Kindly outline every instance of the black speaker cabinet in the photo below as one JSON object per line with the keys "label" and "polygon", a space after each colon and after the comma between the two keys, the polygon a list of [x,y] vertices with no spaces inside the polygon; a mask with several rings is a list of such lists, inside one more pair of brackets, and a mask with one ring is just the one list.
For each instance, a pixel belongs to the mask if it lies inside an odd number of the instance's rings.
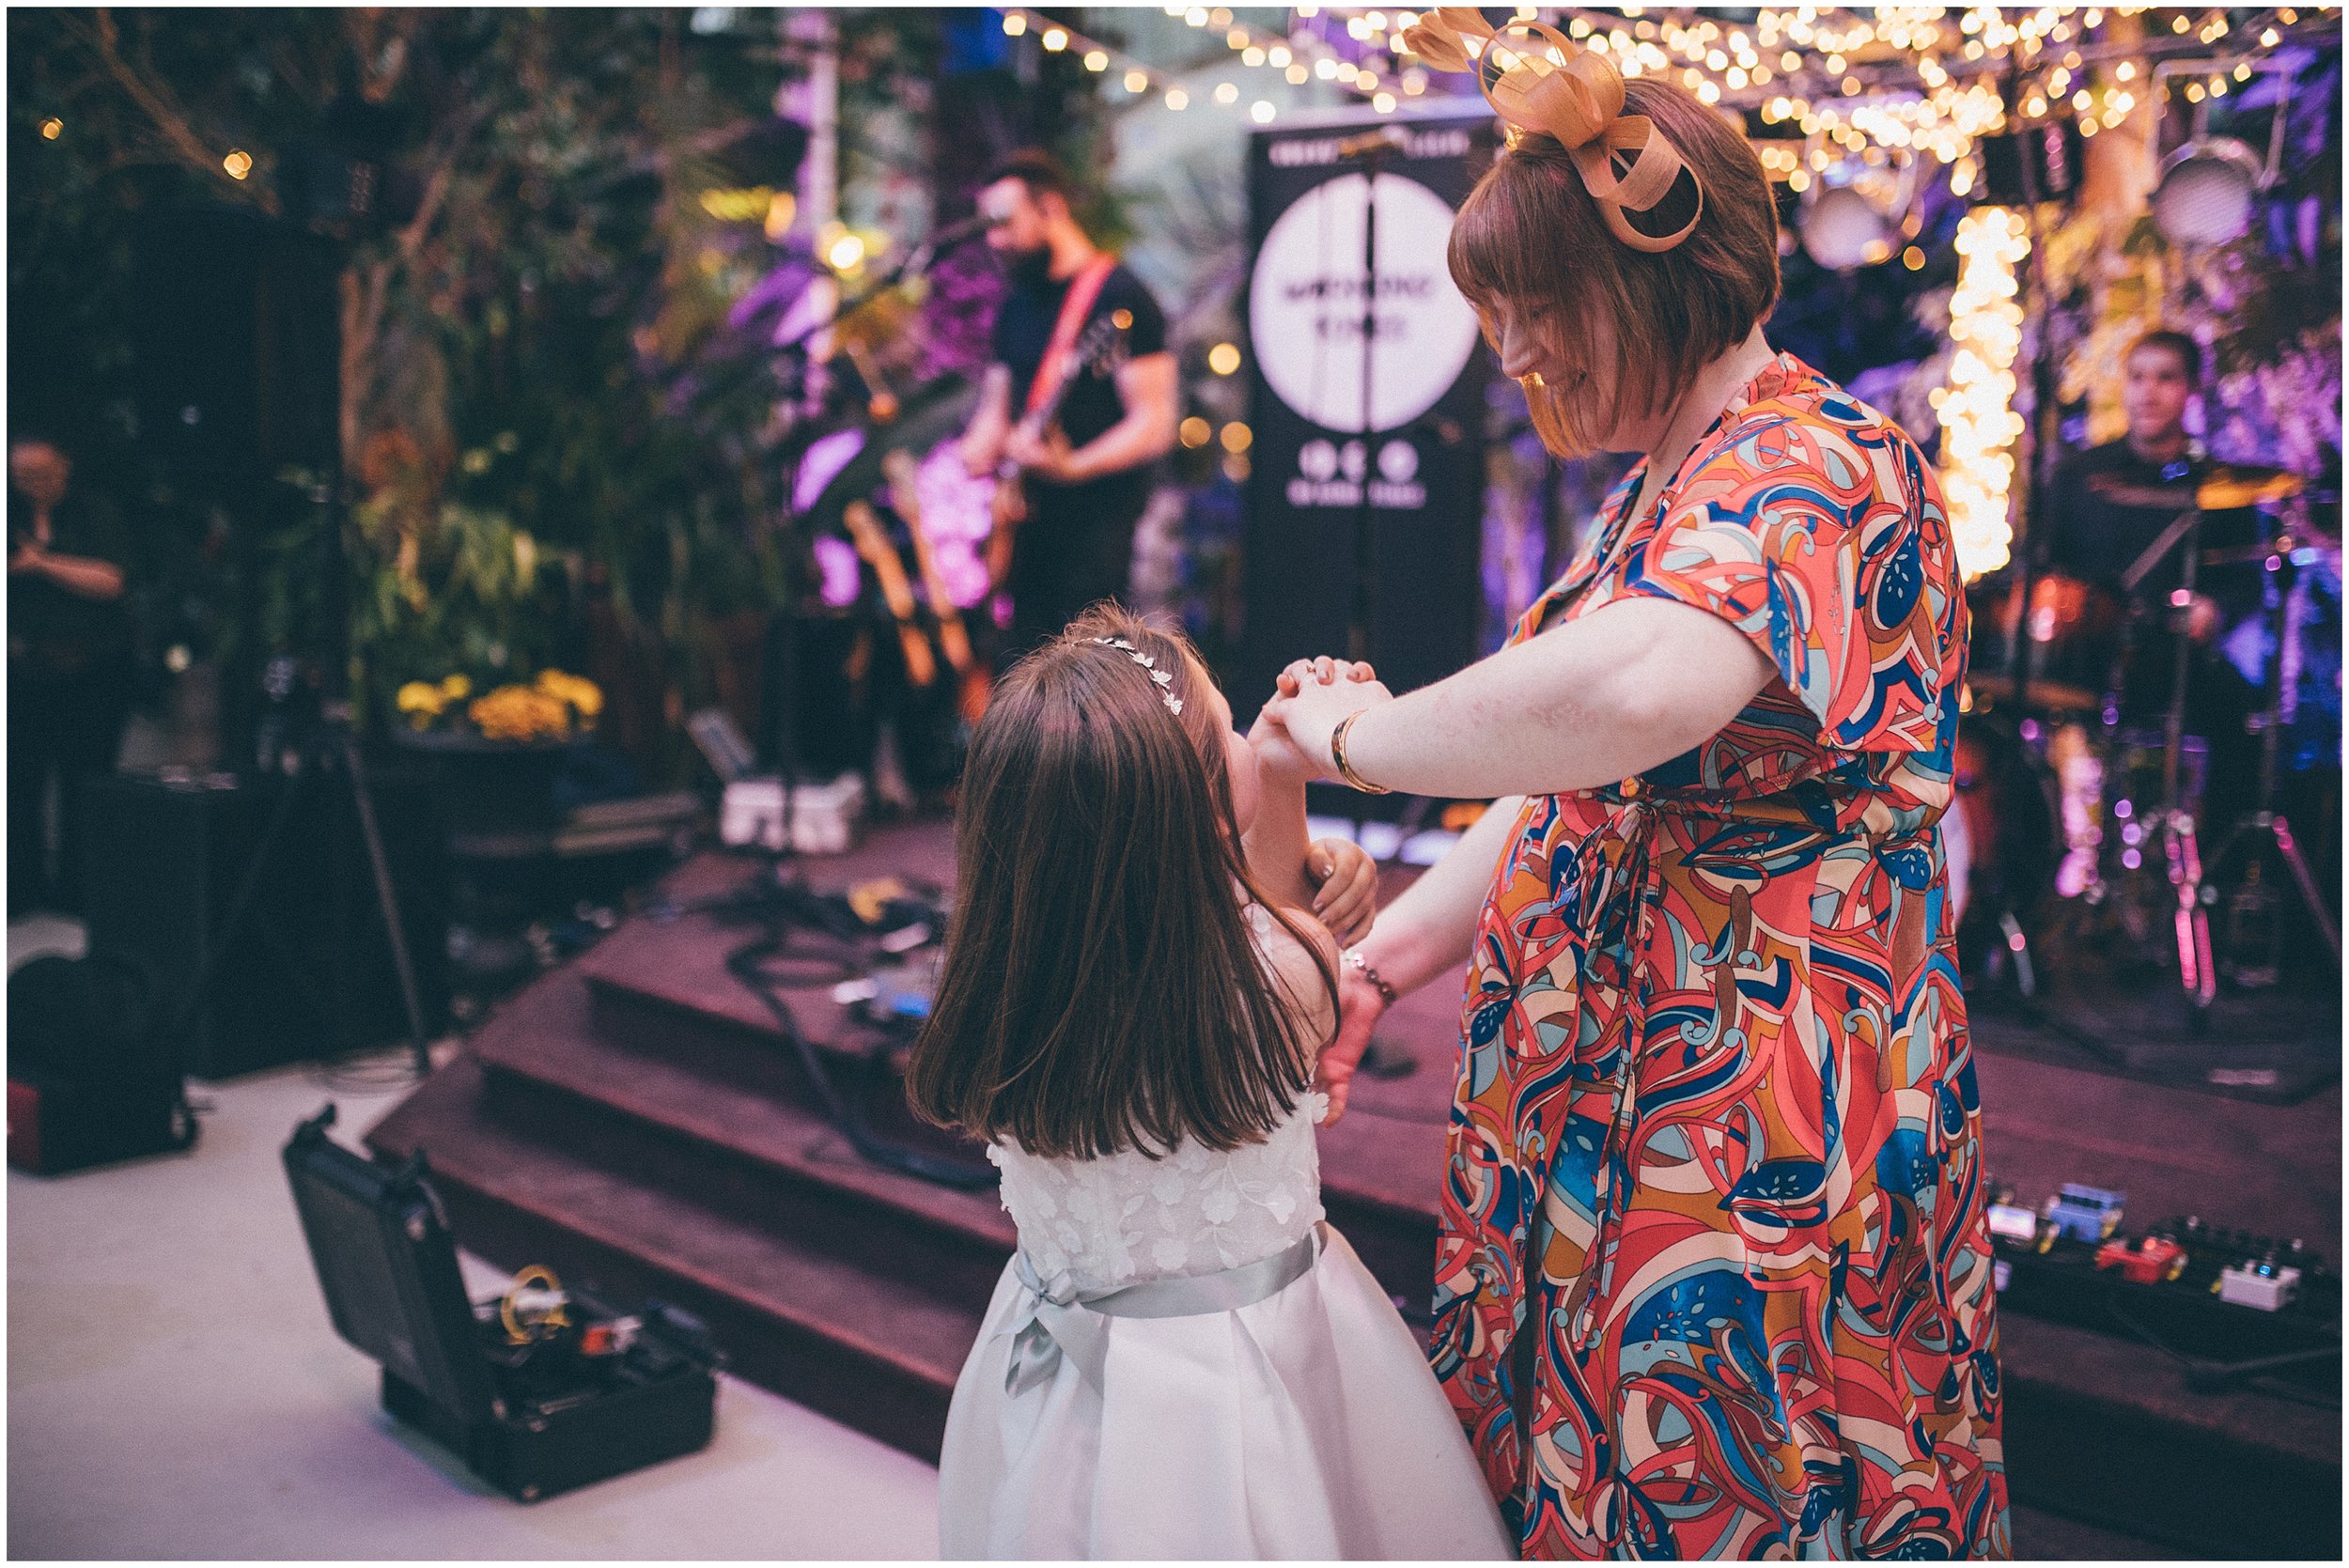
{"label": "black speaker cabinet", "polygon": [[[398,1040],[408,1032],[405,1012],[349,779],[336,769],[292,782],[272,779],[218,788],[124,776],[100,778],[86,784],[85,904],[91,949],[132,955],[147,962],[157,980],[156,1011],[163,1022],[184,1016],[211,947],[223,950],[182,1042],[189,1074],[211,1079]],[[428,1030],[438,1032],[447,1010],[446,936],[449,876],[440,821],[421,768],[387,763],[369,769],[371,794]],[[232,928],[227,920],[238,891],[257,863],[255,895]],[[266,830],[289,788],[296,793],[272,842]]]}
{"label": "black speaker cabinet", "polygon": [[139,287],[134,303],[133,341],[141,439],[180,482],[198,490],[235,491],[291,466],[332,472],[339,450],[339,252],[332,242],[248,209],[195,208],[158,211],[142,225],[137,247]]}

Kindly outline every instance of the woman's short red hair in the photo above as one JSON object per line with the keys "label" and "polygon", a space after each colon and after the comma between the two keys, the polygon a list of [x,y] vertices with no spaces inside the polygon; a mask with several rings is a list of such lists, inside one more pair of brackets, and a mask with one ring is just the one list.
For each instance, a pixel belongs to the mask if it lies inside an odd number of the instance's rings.
{"label": "woman's short red hair", "polygon": [[1743,341],[1770,312],[1780,292],[1778,225],[1770,185],[1748,142],[1718,113],[1670,82],[1640,77],[1627,82],[1625,114],[1647,116],[1690,171],[1653,210],[1630,218],[1642,232],[1668,233],[1687,222],[1701,181],[1703,210],[1692,232],[1669,252],[1643,254],[1615,240],[1564,147],[1549,135],[1520,133],[1472,190],[1453,225],[1448,260],[1454,280],[1491,330],[1493,305],[1503,300],[1550,324],[1559,356],[1573,365],[1592,342],[1613,338],[1612,365],[1579,364],[1572,385],[1526,388],[1536,427],[1550,448],[1563,457],[1587,454],[1626,404],[1655,413],[1669,406],[1704,364]]}

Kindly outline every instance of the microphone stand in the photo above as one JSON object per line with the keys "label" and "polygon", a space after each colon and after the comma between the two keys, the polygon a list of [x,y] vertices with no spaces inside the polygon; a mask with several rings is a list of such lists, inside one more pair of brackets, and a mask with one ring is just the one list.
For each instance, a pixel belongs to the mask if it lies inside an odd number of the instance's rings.
{"label": "microphone stand", "polygon": [[1376,609],[1377,525],[1371,489],[1373,473],[1375,341],[1377,329],[1377,183],[1383,160],[1392,149],[1392,142],[1382,138],[1369,142],[1361,150],[1365,186],[1362,266],[1364,282],[1361,364],[1361,468],[1354,536],[1353,579],[1347,643],[1349,660],[1366,660]]}

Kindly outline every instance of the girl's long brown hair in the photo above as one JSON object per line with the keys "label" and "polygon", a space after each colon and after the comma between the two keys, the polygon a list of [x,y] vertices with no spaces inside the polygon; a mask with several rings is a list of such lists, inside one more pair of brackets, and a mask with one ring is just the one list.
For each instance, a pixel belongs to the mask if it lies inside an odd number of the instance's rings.
{"label": "girl's long brown hair", "polygon": [[[952,933],[935,1009],[914,1046],[907,1080],[910,1105],[925,1118],[1050,1157],[1091,1158],[1136,1148],[1156,1157],[1186,1139],[1222,1151],[1263,1139],[1295,1108],[1317,1048],[1299,999],[1283,996],[1255,953],[1235,886],[1240,886],[1315,955],[1334,1012],[1336,979],[1316,945],[1252,882],[1242,855],[1221,732],[1189,644],[1108,604],[1091,609],[998,684],[969,751],[957,816],[957,883]],[[1146,669],[1095,638],[1125,639],[1168,673],[1182,714],[1170,712]]]}

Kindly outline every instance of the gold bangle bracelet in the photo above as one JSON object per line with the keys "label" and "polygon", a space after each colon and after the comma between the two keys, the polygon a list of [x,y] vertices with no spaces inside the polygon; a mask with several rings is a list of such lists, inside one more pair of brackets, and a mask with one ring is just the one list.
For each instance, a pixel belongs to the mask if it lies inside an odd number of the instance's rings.
{"label": "gold bangle bracelet", "polygon": [[1337,724],[1330,737],[1332,759],[1344,782],[1357,791],[1368,794],[1383,794],[1392,792],[1388,788],[1369,782],[1355,770],[1348,760],[1346,749],[1346,736],[1351,726],[1368,709],[1360,709],[1347,716]]}

